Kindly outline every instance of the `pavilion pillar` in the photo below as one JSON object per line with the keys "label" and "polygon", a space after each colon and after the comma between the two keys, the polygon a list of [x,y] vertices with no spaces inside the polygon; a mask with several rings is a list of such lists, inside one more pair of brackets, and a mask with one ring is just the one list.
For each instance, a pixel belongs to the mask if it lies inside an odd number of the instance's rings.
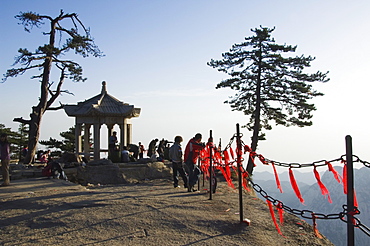
{"label": "pavilion pillar", "polygon": [[[76,122],[75,127],[75,150],[78,156],[82,151],[82,141],[81,134],[82,124]],[[76,120],[77,122],[77,117]]]}
{"label": "pavilion pillar", "polygon": [[86,124],[85,122],[84,127],[84,149],[83,147],[84,157],[89,161],[90,159],[90,132],[91,124]]}
{"label": "pavilion pillar", "polygon": [[130,121],[127,121],[126,128],[127,132],[126,133],[126,138],[127,144],[131,144],[132,142],[132,125]]}
{"label": "pavilion pillar", "polygon": [[114,124],[106,124],[108,131],[108,137],[107,142],[108,140],[108,146],[109,144],[109,140],[111,135],[112,137]]}
{"label": "pavilion pillar", "polygon": [[125,122],[125,118],[123,121],[123,124],[119,124],[120,130],[120,147],[122,151],[123,147],[123,146],[127,146],[126,131],[127,133],[127,126]]}
{"label": "pavilion pillar", "polygon": [[99,160],[100,158],[100,130],[101,124],[99,123],[94,123],[94,155],[94,160]]}

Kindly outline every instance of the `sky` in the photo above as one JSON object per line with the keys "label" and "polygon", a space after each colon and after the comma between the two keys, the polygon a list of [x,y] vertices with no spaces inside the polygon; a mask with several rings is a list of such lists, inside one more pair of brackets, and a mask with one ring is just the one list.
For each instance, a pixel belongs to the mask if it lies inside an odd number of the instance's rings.
{"label": "sky", "polygon": [[[101,58],[72,56],[83,68],[87,81],[82,83],[66,82],[64,87],[75,95],[62,95],[55,104],[75,104],[100,93],[102,81],[107,81],[107,92],[122,101],[142,109],[140,117],[132,119],[133,129],[133,143],[142,142],[146,147],[153,138],[173,140],[176,135],[184,136],[184,144],[198,132],[203,133],[203,140],[207,139],[211,129],[215,140],[225,146],[236,132],[236,124],[245,125],[250,119],[241,112],[233,112],[228,104],[223,102],[236,93],[229,89],[215,89],[216,84],[229,77],[206,65],[212,59],[222,59],[221,54],[229,50],[233,44],[243,42],[245,37],[254,35],[250,30],[260,26],[276,28],[272,35],[278,44],[297,45],[297,51],[289,55],[310,55],[316,58],[307,72],[329,71],[330,82],[313,84],[313,88],[325,94],[310,101],[318,108],[313,114],[313,125],[305,128],[273,126],[272,130],[266,132],[267,141],[260,141],[257,152],[269,159],[290,163],[311,163],[315,161],[336,159],[345,153],[345,137],[350,134],[353,144],[353,153],[363,160],[370,161],[370,142],[368,105],[370,54],[369,38],[370,2],[365,0],[345,1],[341,0],[313,1],[190,0],[104,0],[66,0],[60,1],[32,0],[2,0],[0,11],[0,55],[0,70],[3,75],[11,66],[19,48],[27,48],[32,51],[47,42],[47,37],[42,35],[42,29],[35,28],[28,34],[13,16],[28,11],[56,17],[62,8],[65,13],[77,13],[85,26],[90,27],[95,42],[106,56]],[[0,83],[1,109],[0,123],[15,130],[20,124],[12,121],[16,117],[28,118],[32,106],[36,105],[39,95],[39,81],[29,79],[36,71],[14,78],[10,78],[4,83]],[[48,111],[42,120],[40,140],[46,140],[50,137],[60,139],[59,133],[67,130],[74,125],[74,118],[68,117],[63,110],[55,112]],[[249,145],[252,133],[242,127],[243,141]],[[256,170],[269,170],[272,168],[257,165]],[[107,132],[102,128],[102,136],[105,140]],[[354,166],[360,168],[360,163]]]}

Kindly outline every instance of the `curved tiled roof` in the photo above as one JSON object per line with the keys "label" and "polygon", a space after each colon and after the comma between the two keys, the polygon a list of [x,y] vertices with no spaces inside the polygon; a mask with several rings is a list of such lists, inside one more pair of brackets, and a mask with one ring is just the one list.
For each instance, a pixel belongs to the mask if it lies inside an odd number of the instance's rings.
{"label": "curved tiled roof", "polygon": [[127,118],[138,117],[140,114],[141,109],[120,101],[114,97],[108,94],[106,88],[106,83],[104,80],[102,83],[102,90],[100,94],[93,97],[84,101],[85,102],[80,102],[76,105],[64,105],[64,109],[68,116],[115,116]]}

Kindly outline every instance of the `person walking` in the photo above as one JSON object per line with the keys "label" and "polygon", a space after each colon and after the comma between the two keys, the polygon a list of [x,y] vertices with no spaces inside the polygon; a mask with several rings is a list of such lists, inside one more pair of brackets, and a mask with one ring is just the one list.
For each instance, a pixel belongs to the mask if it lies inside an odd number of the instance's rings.
{"label": "person walking", "polygon": [[10,160],[10,144],[8,140],[7,135],[6,133],[2,133],[0,136],[0,151],[1,167],[2,171],[3,183],[2,182],[1,186],[9,186],[10,184],[9,170]]}
{"label": "person walking", "polygon": [[187,188],[187,177],[184,170],[183,163],[183,154],[182,150],[181,143],[184,139],[180,136],[176,136],[174,140],[174,144],[170,147],[169,152],[169,157],[172,162],[173,176],[173,182],[174,188],[180,188],[179,183],[178,175],[179,173],[184,183],[184,188]]}
{"label": "person walking", "polygon": [[185,149],[184,158],[188,174],[188,192],[195,191],[194,186],[196,183],[200,174],[200,169],[196,166],[196,162],[200,154],[200,151],[205,147],[205,143],[201,143],[202,137],[201,133],[197,133],[192,139],[190,139]]}

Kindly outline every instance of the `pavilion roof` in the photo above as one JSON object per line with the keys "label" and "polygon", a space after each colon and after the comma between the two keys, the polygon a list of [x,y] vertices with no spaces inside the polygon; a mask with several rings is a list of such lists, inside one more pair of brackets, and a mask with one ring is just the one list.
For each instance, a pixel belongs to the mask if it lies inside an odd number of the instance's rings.
{"label": "pavilion roof", "polygon": [[73,117],[80,116],[109,116],[122,117],[126,118],[139,117],[141,109],[120,101],[111,95],[107,93],[106,87],[106,83],[104,80],[102,83],[102,88],[101,93],[93,97],[82,102],[80,102],[76,105],[64,105],[64,109],[68,116],[75,116]]}

